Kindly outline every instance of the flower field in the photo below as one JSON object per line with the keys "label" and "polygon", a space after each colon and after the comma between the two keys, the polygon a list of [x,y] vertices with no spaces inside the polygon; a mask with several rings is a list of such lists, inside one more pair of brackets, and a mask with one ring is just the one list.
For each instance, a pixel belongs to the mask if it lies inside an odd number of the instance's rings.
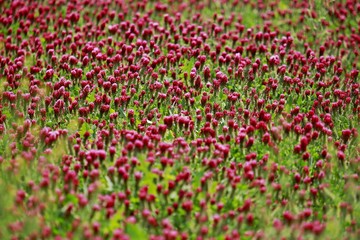
{"label": "flower field", "polygon": [[360,76],[360,3],[355,0],[332,1],[240,0],[142,0],[0,0],[0,239],[122,239],[182,240],[189,239],[360,239]]}

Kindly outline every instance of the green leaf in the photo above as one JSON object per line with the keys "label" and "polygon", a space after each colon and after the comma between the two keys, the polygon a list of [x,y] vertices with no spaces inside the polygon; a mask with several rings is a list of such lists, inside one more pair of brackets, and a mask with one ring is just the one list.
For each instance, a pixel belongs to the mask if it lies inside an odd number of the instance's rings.
{"label": "green leaf", "polygon": [[88,103],[89,102],[90,104],[90,102],[94,102],[95,100],[95,91],[92,91],[87,97],[86,99]]}
{"label": "green leaf", "polygon": [[336,195],[333,194],[329,189],[325,188],[324,191],[324,192],[329,198],[335,202],[339,202],[339,200]]}
{"label": "green leaf", "polygon": [[180,77],[183,78],[185,72],[189,74],[190,74],[191,70],[194,66],[195,62],[195,58],[191,58],[190,60],[186,60],[185,58],[183,65],[180,67],[181,71]]}
{"label": "green leaf", "polygon": [[64,202],[65,204],[70,203],[74,204],[75,205],[79,204],[78,203],[78,198],[75,196],[71,194],[68,194],[65,199]]}
{"label": "green leaf", "polygon": [[122,118],[126,118],[126,115],[123,109],[121,107],[119,112]]}
{"label": "green leaf", "polygon": [[109,222],[104,231],[107,233],[110,233],[114,231],[115,229],[120,228],[121,228],[123,218],[124,208],[122,204],[122,207],[116,211],[116,212],[113,216],[109,221]]}
{"label": "green leaf", "polygon": [[2,111],[2,115],[5,115],[6,117],[6,119],[12,119],[12,114],[10,110],[10,108],[3,108]]}
{"label": "green leaf", "polygon": [[105,178],[107,185],[107,189],[109,192],[113,191],[114,187],[113,189],[113,184],[111,180],[108,176],[105,176]]}
{"label": "green leaf", "polygon": [[78,120],[76,118],[72,118],[74,119],[71,119],[68,123],[67,127],[66,127],[68,130],[70,134],[71,134],[75,133],[78,129]]}
{"label": "green leaf", "polygon": [[129,235],[130,239],[148,239],[148,236],[145,230],[146,229],[141,228],[139,224],[127,224],[126,227],[126,233]]}
{"label": "green leaf", "polygon": [[299,106],[302,104],[303,100],[300,98],[298,98],[297,103],[298,107]]}
{"label": "green leaf", "polygon": [[139,159],[141,163],[139,167],[138,165],[138,169],[143,173],[143,177],[141,181],[141,185],[144,186],[148,186],[149,189],[148,190],[149,194],[156,194],[156,184],[154,184],[154,179],[158,178],[157,177],[157,175],[151,171],[149,170],[148,165],[149,165],[145,160],[144,158],[139,158]]}
{"label": "green leaf", "polygon": [[91,129],[89,124],[85,122],[84,122],[81,127],[79,133],[82,137],[87,131],[90,132],[91,135],[93,132],[93,130]]}

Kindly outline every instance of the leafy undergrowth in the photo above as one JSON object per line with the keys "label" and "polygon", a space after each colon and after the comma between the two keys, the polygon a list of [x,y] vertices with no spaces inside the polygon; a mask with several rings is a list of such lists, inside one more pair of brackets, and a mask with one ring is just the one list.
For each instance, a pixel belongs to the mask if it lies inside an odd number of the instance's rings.
{"label": "leafy undergrowth", "polygon": [[360,144],[358,134],[360,130],[359,58],[360,40],[360,4],[356,1],[214,1],[128,1],[82,0],[0,1],[0,239],[341,239],[360,239]]}

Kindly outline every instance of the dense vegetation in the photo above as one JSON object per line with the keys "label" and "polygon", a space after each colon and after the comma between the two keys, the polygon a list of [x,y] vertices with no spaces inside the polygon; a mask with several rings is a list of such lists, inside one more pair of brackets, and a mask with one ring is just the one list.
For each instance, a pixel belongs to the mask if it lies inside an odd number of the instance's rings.
{"label": "dense vegetation", "polygon": [[360,42],[360,4],[357,0],[337,1],[269,1],[209,0],[205,1],[41,0],[0,0],[0,239],[250,239],[360,239],[360,144],[358,134],[360,130],[359,58]]}

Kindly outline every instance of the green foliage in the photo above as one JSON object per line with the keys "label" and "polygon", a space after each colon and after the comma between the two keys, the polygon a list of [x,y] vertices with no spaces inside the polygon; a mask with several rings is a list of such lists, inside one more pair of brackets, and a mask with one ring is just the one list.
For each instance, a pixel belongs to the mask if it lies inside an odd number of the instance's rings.
{"label": "green foliage", "polygon": [[[357,60],[356,30],[360,14],[350,9],[351,3],[318,0],[301,3],[294,1],[277,1],[272,5],[266,1],[173,1],[147,1],[143,6],[137,1],[109,2],[50,5],[50,0],[39,3],[29,1],[31,21],[26,33],[20,31],[29,21],[18,13],[20,9],[14,1],[0,3],[3,22],[0,31],[0,52],[4,57],[0,62],[0,239],[95,238],[112,239],[116,230],[132,239],[147,239],[153,236],[161,236],[166,232],[163,225],[170,224],[178,240],[184,232],[190,238],[236,239],[237,232],[243,240],[262,238],[357,239],[360,211],[358,184],[360,140],[355,131],[360,132],[357,86],[351,71],[360,66]],[[317,236],[316,227],[306,230],[306,223],[324,226],[324,232]],[[189,76],[193,69],[201,81],[201,86],[192,81]],[[341,5],[345,19],[340,19],[333,12]],[[216,77],[218,70],[227,76],[227,83]],[[53,79],[46,79],[46,69],[54,69]],[[64,59],[71,56],[80,60],[75,65]],[[280,56],[280,63],[269,63],[273,55]],[[204,66],[210,68],[210,77],[205,81]],[[351,130],[350,139],[344,139],[343,129]],[[303,136],[309,143],[297,150]],[[311,115],[316,115],[323,125],[318,127]],[[325,113],[330,113],[332,123],[325,123]],[[274,219],[282,222],[281,230],[275,228]],[[111,34],[108,27],[117,25],[119,29]],[[294,219],[290,220],[283,215],[287,210]],[[168,116],[173,117],[172,124],[164,122]],[[83,66],[84,57],[90,58],[87,66]],[[312,214],[305,218],[304,211],[310,209]],[[82,76],[75,74],[77,68],[82,70]],[[49,33],[56,35],[56,45]],[[199,66],[200,56],[207,56]],[[326,51],[320,56],[321,45]],[[90,91],[85,91],[85,85],[90,85]],[[78,22],[71,21],[79,14]],[[299,113],[291,112],[299,106]],[[311,130],[304,129],[310,122]],[[267,113],[272,119],[264,120]],[[266,132],[270,140],[263,139]],[[339,65],[344,70],[336,72]],[[341,46],[335,47],[340,38]],[[337,154],[344,152],[344,159]],[[285,74],[280,68],[285,65]],[[49,236],[44,236],[49,227]],[[51,56],[51,48],[56,59]]]}

